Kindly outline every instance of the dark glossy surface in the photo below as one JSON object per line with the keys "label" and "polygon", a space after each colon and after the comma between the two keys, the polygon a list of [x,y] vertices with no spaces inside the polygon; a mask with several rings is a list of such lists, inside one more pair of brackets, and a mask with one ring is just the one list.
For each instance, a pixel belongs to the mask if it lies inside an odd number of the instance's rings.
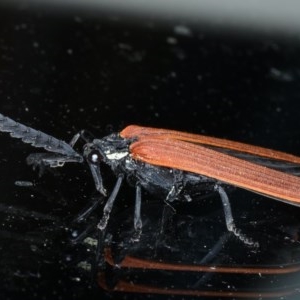
{"label": "dark glossy surface", "polygon": [[[211,203],[218,200],[218,196],[211,195],[200,201],[182,205],[174,205],[173,209],[156,202],[144,202],[144,228],[142,237],[139,243],[134,244],[130,242],[132,231],[131,219],[128,210],[116,215],[114,219],[118,220],[118,224],[110,225],[107,232],[112,235],[107,243],[105,251],[106,270],[101,272],[99,283],[107,289],[118,291],[121,287],[133,291],[137,288],[144,292],[200,296],[209,295],[228,296],[230,292],[234,298],[240,296],[250,298],[265,298],[284,297],[294,293],[299,287],[297,276],[300,270],[299,257],[299,244],[293,240],[291,235],[292,219],[297,223],[297,216],[290,212],[282,211],[282,216],[272,221],[257,212],[248,210],[247,215],[248,224],[241,222],[239,227],[261,245],[257,248],[248,246],[233,238],[227,231],[222,220],[223,213]],[[284,218],[284,214],[289,214],[289,221]],[[163,212],[158,218],[157,210]],[[276,280],[276,288],[271,284]]]}
{"label": "dark glossy surface", "polygon": [[[176,19],[162,25],[153,19],[131,20],[112,14],[89,15],[82,12],[62,13],[44,10],[16,10],[1,8],[0,13],[0,112],[14,119],[67,141],[79,130],[85,128],[100,137],[131,124],[169,128],[227,138],[277,149],[300,155],[299,111],[300,47],[297,37],[284,38],[265,34],[236,34],[198,25],[184,24]],[[97,223],[97,216],[91,217],[86,224],[76,225],[71,221],[94,195],[93,181],[85,165],[71,165],[39,178],[25,163],[26,156],[36,150],[1,133],[0,161],[1,165],[0,181],[1,205],[0,253],[1,299],[80,299],[85,296],[113,299],[115,294],[101,291],[82,262],[93,261],[95,247],[89,243],[72,244],[69,236]],[[229,265],[252,264],[261,265],[270,264],[299,263],[299,230],[300,212],[297,208],[246,192],[237,191],[230,194],[237,224],[261,243],[263,251],[247,249],[232,237],[217,258]],[[198,215],[194,206],[178,206],[178,220],[185,226],[187,218],[197,227],[202,221],[204,229],[215,228],[215,240],[205,236],[210,230],[196,231],[207,247],[213,247],[225,231],[220,201],[215,197],[204,200]],[[188,263],[197,257],[198,251],[186,252],[197,242],[183,236],[192,234],[194,229],[182,226],[179,245],[173,231],[167,230],[162,242],[171,251],[160,250],[173,261],[181,256]],[[126,238],[129,229],[121,225],[124,217],[129,223],[131,216],[125,205],[132,207],[134,194],[125,184],[119,199],[109,231],[115,236],[122,238],[122,227]],[[246,283],[253,290],[261,284],[269,288],[282,286],[295,288],[293,284],[300,280],[298,272],[286,277],[265,278],[260,284],[259,278],[247,278]],[[145,238],[153,239],[146,224],[160,223],[159,208],[151,209],[145,204]],[[155,279],[171,273],[166,272],[152,275],[146,268],[143,272],[148,282],[155,283]],[[103,169],[107,189],[112,187],[114,178],[108,169]],[[244,285],[243,279],[225,278],[233,286]],[[14,181],[32,181],[33,187],[16,186]],[[117,293],[118,299],[134,299],[130,294]],[[178,33],[178,25],[188,28],[183,35]],[[144,194],[145,203],[156,200]],[[186,279],[193,275],[184,273],[179,276]],[[116,255],[124,250],[120,247],[115,247]],[[160,283],[171,284],[166,276]],[[151,246],[145,256],[153,255]],[[172,297],[166,294],[162,299]],[[136,298],[144,298],[137,293]],[[92,230],[90,236],[96,237]]]}

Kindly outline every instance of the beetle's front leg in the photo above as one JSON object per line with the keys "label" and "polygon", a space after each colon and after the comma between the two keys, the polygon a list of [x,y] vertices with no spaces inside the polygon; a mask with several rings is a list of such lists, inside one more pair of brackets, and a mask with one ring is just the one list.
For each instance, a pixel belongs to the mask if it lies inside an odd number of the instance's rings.
{"label": "beetle's front leg", "polygon": [[69,143],[69,145],[73,148],[79,139],[81,139],[86,143],[91,143],[94,139],[94,135],[90,132],[86,130],[83,129],[73,136],[73,137]]}
{"label": "beetle's front leg", "polygon": [[97,227],[102,231],[106,228],[114,202],[115,201],[119,191],[124,177],[122,173],[118,178],[114,188],[105,205],[103,211],[103,215]]}

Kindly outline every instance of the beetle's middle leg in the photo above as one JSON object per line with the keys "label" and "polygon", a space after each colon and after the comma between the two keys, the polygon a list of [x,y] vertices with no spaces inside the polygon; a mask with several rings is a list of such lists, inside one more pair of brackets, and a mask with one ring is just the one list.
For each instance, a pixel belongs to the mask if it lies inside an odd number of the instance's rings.
{"label": "beetle's middle leg", "polygon": [[134,214],[134,233],[131,239],[131,241],[135,242],[139,241],[142,232],[142,228],[141,209],[141,186],[139,182],[137,182],[136,185],[135,207]]}

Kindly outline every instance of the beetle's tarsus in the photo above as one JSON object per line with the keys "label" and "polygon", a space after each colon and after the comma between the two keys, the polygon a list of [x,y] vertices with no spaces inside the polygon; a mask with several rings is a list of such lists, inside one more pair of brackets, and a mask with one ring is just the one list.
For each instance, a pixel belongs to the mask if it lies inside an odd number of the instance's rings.
{"label": "beetle's tarsus", "polygon": [[247,245],[250,246],[257,248],[259,247],[259,243],[248,237],[244,234],[243,234],[241,230],[236,228],[235,225],[233,225],[231,230],[230,231],[240,240]]}
{"label": "beetle's tarsus", "polygon": [[131,238],[130,239],[131,242],[134,243],[139,242],[140,240],[141,235],[142,233],[142,229],[135,229],[135,230]]}
{"label": "beetle's tarsus", "polygon": [[106,227],[110,216],[109,213],[104,213],[102,217],[97,226],[97,228],[101,231],[103,231]]}

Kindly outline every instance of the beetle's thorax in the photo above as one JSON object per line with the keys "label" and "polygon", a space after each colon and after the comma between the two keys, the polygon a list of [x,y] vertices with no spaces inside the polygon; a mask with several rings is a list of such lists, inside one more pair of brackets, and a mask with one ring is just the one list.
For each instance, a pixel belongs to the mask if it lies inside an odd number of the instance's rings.
{"label": "beetle's thorax", "polygon": [[125,160],[129,158],[129,148],[130,140],[120,137],[119,134],[114,133],[101,139],[94,139],[93,142],[94,148],[98,150],[101,154],[105,163],[109,165],[113,168],[122,164]]}

